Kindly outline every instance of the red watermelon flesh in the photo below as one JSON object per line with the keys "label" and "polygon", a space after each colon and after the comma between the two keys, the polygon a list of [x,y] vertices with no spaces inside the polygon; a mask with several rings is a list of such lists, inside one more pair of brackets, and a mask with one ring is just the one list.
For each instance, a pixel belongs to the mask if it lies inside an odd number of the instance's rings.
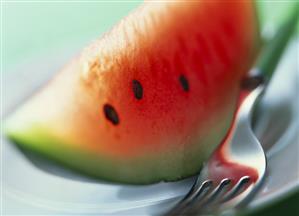
{"label": "red watermelon flesh", "polygon": [[64,68],[39,92],[9,118],[6,127],[6,131],[9,137],[24,147],[36,151],[69,167],[93,176],[116,182],[143,184],[161,181],[172,181],[196,174],[202,164],[224,137],[230,125],[238,97],[241,78],[245,75],[257,54],[259,37],[254,5],[251,1],[229,1],[165,2],[146,2],[117,25],[108,33],[85,49],[80,57],[73,60]]}

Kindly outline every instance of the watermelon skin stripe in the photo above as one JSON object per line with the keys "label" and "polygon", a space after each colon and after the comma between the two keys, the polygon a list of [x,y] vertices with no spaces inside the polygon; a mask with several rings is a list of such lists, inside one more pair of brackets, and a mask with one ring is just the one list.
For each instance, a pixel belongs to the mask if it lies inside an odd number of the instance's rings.
{"label": "watermelon skin stripe", "polygon": [[45,87],[11,115],[5,125],[7,135],[19,145],[41,154],[64,165],[89,175],[110,181],[133,184],[145,184],[162,181],[175,181],[198,173],[202,163],[221,142],[230,126],[239,92],[242,77],[246,75],[258,52],[260,41],[255,8],[252,1],[210,1],[146,2],[125,18],[109,32],[83,50],[80,56],[74,59],[61,70]]}

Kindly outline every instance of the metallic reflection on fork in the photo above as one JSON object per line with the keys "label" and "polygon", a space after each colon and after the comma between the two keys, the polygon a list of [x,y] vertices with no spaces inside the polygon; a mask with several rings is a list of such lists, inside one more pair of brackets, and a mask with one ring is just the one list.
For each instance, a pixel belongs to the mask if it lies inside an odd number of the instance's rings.
{"label": "metallic reflection on fork", "polygon": [[266,160],[264,152],[259,142],[254,135],[251,128],[251,120],[253,107],[264,89],[264,85],[260,84],[246,96],[238,110],[235,119],[228,136],[225,141],[217,150],[206,164],[189,192],[167,215],[191,215],[196,212],[222,211],[231,207],[240,205],[249,194],[254,194],[255,191],[262,182],[266,169]]}

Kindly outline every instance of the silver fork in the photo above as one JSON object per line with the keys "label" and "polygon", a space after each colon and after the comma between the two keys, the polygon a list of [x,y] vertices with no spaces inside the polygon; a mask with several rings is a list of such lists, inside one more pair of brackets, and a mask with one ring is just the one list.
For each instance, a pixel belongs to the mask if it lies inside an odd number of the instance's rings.
{"label": "silver fork", "polygon": [[279,30],[273,38],[268,43],[263,50],[254,68],[249,72],[249,76],[242,83],[238,109],[237,110],[231,127],[223,143],[218,147],[204,167],[190,190],[166,215],[198,215],[201,213],[216,213],[233,211],[252,198],[263,182],[266,170],[266,159],[264,150],[252,131],[251,122],[253,112],[255,105],[260,97],[263,93],[276,67],[290,37],[296,25],[297,15],[295,12],[289,19]]}
{"label": "silver fork", "polygon": [[[263,84],[260,84],[244,99],[237,112],[232,126],[224,142],[219,146],[210,159],[203,168],[188,194],[167,214],[170,215],[183,215],[192,214],[200,212],[221,211],[240,204],[249,194],[254,192],[262,182],[266,169],[266,160],[264,152],[259,142],[254,135],[251,128],[251,122],[252,110],[257,100],[265,89]],[[241,145],[239,141],[243,141]]]}

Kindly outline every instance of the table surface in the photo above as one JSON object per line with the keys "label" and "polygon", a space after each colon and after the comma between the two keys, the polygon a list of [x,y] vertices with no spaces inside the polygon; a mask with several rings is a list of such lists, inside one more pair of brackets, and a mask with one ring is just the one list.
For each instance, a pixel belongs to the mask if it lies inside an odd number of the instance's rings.
{"label": "table surface", "polygon": [[[98,37],[104,32],[108,30],[123,17],[139,5],[141,1],[124,1],[120,2],[96,1],[79,1],[75,2],[67,1],[17,1],[9,1],[3,0],[2,4],[1,25],[2,42],[1,46],[2,52],[2,67],[3,73],[13,66],[27,61],[40,53],[49,52],[54,52],[60,47],[72,47],[79,48],[83,47]],[[293,5],[294,1],[290,0],[283,1],[258,1],[258,7],[262,28],[266,31],[272,31],[278,26],[287,15]],[[291,194],[289,194],[273,205],[269,206],[250,212],[244,213],[244,215],[278,215],[299,213],[299,191],[295,191]]]}

